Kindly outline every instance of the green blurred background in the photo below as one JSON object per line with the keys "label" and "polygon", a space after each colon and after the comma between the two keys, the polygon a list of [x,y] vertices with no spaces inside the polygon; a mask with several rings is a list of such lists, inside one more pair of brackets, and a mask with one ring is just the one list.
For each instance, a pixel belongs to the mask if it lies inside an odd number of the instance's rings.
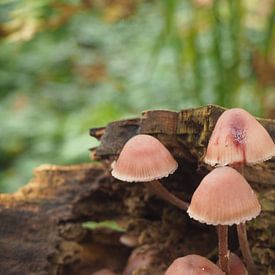
{"label": "green blurred background", "polygon": [[0,0],[0,119],[1,123],[0,146],[0,192],[12,192],[29,180],[34,167],[43,163],[68,164],[89,161],[88,149],[98,143],[88,136],[88,128],[104,125],[113,120],[138,116],[142,110],[163,108],[175,110],[213,103],[228,107],[239,106],[247,109],[255,115],[274,118],[275,108],[275,66],[274,1],[270,0],[257,1],[221,0],[92,0]]}

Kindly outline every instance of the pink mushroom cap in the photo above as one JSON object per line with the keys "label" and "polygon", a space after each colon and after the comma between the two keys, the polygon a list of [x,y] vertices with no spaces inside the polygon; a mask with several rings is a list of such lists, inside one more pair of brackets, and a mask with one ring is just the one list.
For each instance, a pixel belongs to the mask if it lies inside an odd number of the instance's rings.
{"label": "pink mushroom cap", "polygon": [[174,173],[178,166],[176,161],[165,146],[157,139],[149,135],[140,134],[133,137],[127,141],[122,150],[116,162],[113,163],[112,167],[113,169],[111,173],[116,178],[123,181],[132,182],[143,182],[150,181],[161,178],[166,177],[170,174]]}
{"label": "pink mushroom cap", "polygon": [[187,256],[176,259],[169,267],[165,273],[165,275],[223,275],[224,273],[220,270],[218,266],[213,263],[206,258],[198,255],[187,255]]}
{"label": "pink mushroom cap", "polygon": [[[244,264],[240,258],[235,253],[231,252],[230,253],[228,262],[229,268],[229,275],[248,275],[248,272]],[[218,261],[216,264],[218,265]]]}
{"label": "pink mushroom cap", "polygon": [[228,261],[229,267],[229,275],[248,275],[248,272],[244,264],[240,258],[235,254],[231,252],[229,258],[229,263]]}
{"label": "pink mushroom cap", "polygon": [[190,217],[202,223],[217,225],[229,225],[238,224],[250,220],[260,214],[261,208],[256,195],[244,177],[234,169],[229,167],[220,167],[214,169],[207,175],[203,179],[198,187],[193,194],[190,205],[187,211]]}
{"label": "pink mushroom cap", "polygon": [[235,108],[225,111],[219,118],[211,135],[204,160],[207,163],[213,166],[223,166],[235,163],[248,163],[253,164],[263,162],[275,156],[275,145],[271,137],[264,127],[249,113],[243,109]]}

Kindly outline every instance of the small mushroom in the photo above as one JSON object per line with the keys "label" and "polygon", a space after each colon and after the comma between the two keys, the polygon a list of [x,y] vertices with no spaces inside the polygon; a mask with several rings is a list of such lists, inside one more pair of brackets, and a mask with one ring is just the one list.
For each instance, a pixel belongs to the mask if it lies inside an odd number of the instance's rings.
{"label": "small mushroom", "polygon": [[179,208],[185,210],[188,208],[188,204],[171,193],[165,188],[162,185],[158,180],[159,179],[166,177],[174,173],[178,166],[176,161],[165,146],[157,139],[149,135],[140,134],[133,137],[127,141],[122,150],[117,161],[113,163],[112,168],[113,168],[112,173],[113,177],[126,182],[147,182],[157,195]]}
{"label": "small mushroom", "polygon": [[231,252],[229,258],[229,274],[232,275],[248,275],[248,273],[243,263],[239,257],[235,254]]}
{"label": "small mushroom", "polygon": [[204,178],[194,193],[189,207],[187,211],[190,217],[203,223],[218,226],[219,244],[219,263],[222,270],[228,274],[228,256],[229,256],[227,244],[228,225],[239,224],[252,219],[259,215],[261,207],[255,194],[252,189],[243,176],[234,169],[229,167],[220,167],[213,170],[206,176]]}
{"label": "small mushroom", "polygon": [[178,258],[171,264],[167,270],[166,269],[165,275],[222,275],[224,274],[220,268],[212,262],[207,259],[207,258],[197,255],[187,255],[187,256],[179,258]]}
{"label": "small mushroom", "polygon": [[142,272],[149,269],[149,268],[152,263],[157,252],[156,250],[145,245],[146,246],[141,247],[138,247],[133,250],[129,258],[122,274],[125,275],[139,274],[143,274]]}
{"label": "small mushroom", "polygon": [[126,233],[122,235],[121,236],[119,240],[120,242],[121,243],[128,247],[137,247],[139,244],[139,239],[138,241],[139,236],[137,235],[132,234],[128,233]]}
{"label": "small mushroom", "polygon": [[264,127],[249,113],[242,109],[234,108],[226,111],[219,117],[216,124],[209,141],[204,161],[212,166],[220,166],[231,165],[235,163],[244,163],[253,164],[262,162],[271,158],[275,155],[275,146],[272,139]]}

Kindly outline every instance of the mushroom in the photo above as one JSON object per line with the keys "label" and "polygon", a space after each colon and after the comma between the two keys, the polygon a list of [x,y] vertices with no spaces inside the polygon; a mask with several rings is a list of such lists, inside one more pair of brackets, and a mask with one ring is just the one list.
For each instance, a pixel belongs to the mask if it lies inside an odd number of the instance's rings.
{"label": "mushroom", "polygon": [[165,273],[165,275],[208,275],[206,274],[213,275],[222,275],[224,274],[220,268],[212,262],[206,258],[198,255],[186,255],[188,256],[178,258],[169,266]]}
{"label": "mushroom", "polygon": [[243,109],[236,108],[225,111],[219,118],[216,124],[209,141],[204,161],[212,166],[222,166],[236,164],[253,164],[262,162],[275,156],[275,146],[272,139],[266,130],[253,116]]}
{"label": "mushroom", "polygon": [[[244,164],[254,164],[262,162],[271,158],[275,155],[275,146],[272,139],[264,127],[248,112],[242,109],[234,108],[226,111],[220,116],[211,135],[204,160],[207,163],[213,166],[220,166],[231,165],[243,174],[243,168]],[[258,274],[249,248],[245,223],[241,223],[236,226],[241,250],[250,273],[253,274]]]}
{"label": "mushroom", "polygon": [[[165,275],[208,275],[206,274],[213,275],[221,275],[225,273],[221,269],[217,268],[219,267],[213,263],[206,258],[198,255],[188,255],[183,257],[177,258],[168,268],[165,273]],[[240,258],[234,253],[230,253],[229,262],[229,275],[246,275],[248,274],[246,269]]]}
{"label": "mushroom", "polygon": [[177,207],[184,210],[187,210],[188,204],[175,196],[162,186],[162,184],[157,180],[166,177],[174,173],[178,166],[176,161],[165,146],[157,139],[149,135],[139,134],[128,140],[124,146],[117,160],[112,165],[112,176],[120,180],[130,182],[148,182],[149,186],[153,189],[156,194]]}
{"label": "mushroom", "polygon": [[[235,253],[231,252],[230,253],[228,262],[229,270],[229,275],[248,275],[247,269],[245,267],[241,259]],[[218,262],[217,263],[218,265]]]}
{"label": "mushroom", "polygon": [[126,265],[122,273],[122,275],[143,274],[144,271],[148,271],[149,268],[153,261],[156,256],[157,251],[153,248],[152,248],[147,245],[145,245],[134,249],[129,257]]}
{"label": "mushroom", "polygon": [[131,233],[126,233],[122,235],[121,236],[119,239],[120,243],[121,243],[126,246],[129,247],[137,247],[139,244],[138,235],[130,234]]}
{"label": "mushroom", "polygon": [[239,257],[235,254],[231,252],[229,258],[229,274],[232,275],[248,275],[248,273],[243,263]]}
{"label": "mushroom", "polygon": [[198,187],[193,194],[190,205],[187,211],[190,217],[202,223],[218,226],[219,248],[219,264],[222,270],[228,274],[229,274],[228,265],[228,259],[229,255],[227,242],[228,238],[228,226],[235,224],[239,224],[252,219],[259,215],[261,208],[257,198],[255,194],[250,186],[243,176],[234,169],[229,167],[220,167],[213,170],[207,175],[203,179]]}

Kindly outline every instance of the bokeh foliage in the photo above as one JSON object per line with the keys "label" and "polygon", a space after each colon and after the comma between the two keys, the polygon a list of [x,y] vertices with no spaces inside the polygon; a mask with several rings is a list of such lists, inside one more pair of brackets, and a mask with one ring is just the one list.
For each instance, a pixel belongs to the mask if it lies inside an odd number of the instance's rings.
{"label": "bokeh foliage", "polygon": [[159,1],[123,0],[1,0],[0,5],[0,110],[1,124],[0,147],[0,191],[12,191],[29,180],[33,168],[42,163],[68,164],[89,161],[87,149],[97,144],[88,135],[88,128],[103,125],[112,120],[137,116],[142,110],[162,108],[178,110],[184,108],[213,103],[228,107],[239,106],[247,109],[256,115],[274,116],[274,76],[275,72],[274,27],[274,1],[263,0],[259,6],[257,1],[221,0],[163,0]]}

